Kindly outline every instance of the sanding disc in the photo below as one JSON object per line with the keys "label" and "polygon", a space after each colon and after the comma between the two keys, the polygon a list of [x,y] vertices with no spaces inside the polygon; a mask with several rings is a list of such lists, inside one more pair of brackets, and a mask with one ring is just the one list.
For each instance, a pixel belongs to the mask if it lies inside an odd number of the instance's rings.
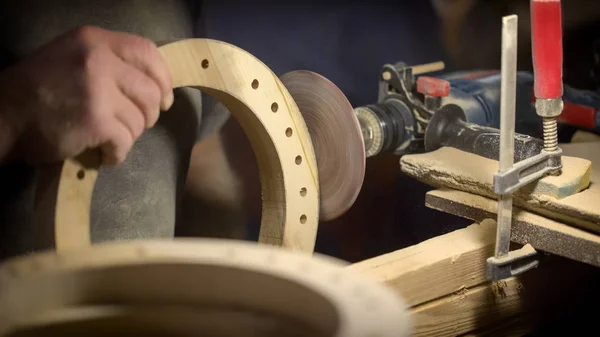
{"label": "sanding disc", "polygon": [[314,72],[300,70],[286,73],[280,78],[283,83],[295,101],[305,121],[311,137],[316,156],[319,175],[320,189],[320,218],[325,221],[334,219],[345,213],[355,202],[364,180],[366,161],[365,148],[359,123],[351,105],[341,90],[326,78]]}

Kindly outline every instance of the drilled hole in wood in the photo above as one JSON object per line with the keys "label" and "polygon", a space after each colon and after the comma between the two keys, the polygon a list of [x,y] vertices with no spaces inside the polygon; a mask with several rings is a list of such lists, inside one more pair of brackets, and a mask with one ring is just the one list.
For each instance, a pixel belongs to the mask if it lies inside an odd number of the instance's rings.
{"label": "drilled hole in wood", "polygon": [[77,177],[79,180],[83,180],[85,177],[85,171],[82,169],[80,169],[77,173]]}
{"label": "drilled hole in wood", "polygon": [[303,215],[300,216],[300,222],[301,224],[305,224],[307,220],[307,216],[303,214]]}
{"label": "drilled hole in wood", "polygon": [[257,79],[254,79],[251,84],[251,85],[253,89],[257,89],[259,87],[259,83]]}
{"label": "drilled hole in wood", "polygon": [[207,59],[203,59],[205,60],[202,60],[201,65],[203,69],[207,69],[209,65],[209,61]]}
{"label": "drilled hole in wood", "polygon": [[292,129],[288,127],[285,132],[285,133],[287,137],[291,137],[293,135],[293,131]]}
{"label": "drilled hole in wood", "polygon": [[299,154],[297,157],[296,155],[295,162],[298,166],[299,165],[302,163],[302,158]]}
{"label": "drilled hole in wood", "polygon": [[307,193],[307,189],[304,187],[300,189],[300,196],[304,197],[304,195],[305,197]]}
{"label": "drilled hole in wood", "polygon": [[278,104],[275,102],[273,102],[271,106],[272,113],[273,112],[277,112],[278,110]]}

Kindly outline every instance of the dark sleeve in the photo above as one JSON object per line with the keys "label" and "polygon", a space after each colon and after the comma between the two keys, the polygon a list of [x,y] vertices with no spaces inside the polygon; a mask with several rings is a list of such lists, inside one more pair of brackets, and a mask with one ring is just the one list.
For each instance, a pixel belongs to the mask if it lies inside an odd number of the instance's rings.
{"label": "dark sleeve", "polygon": [[4,47],[0,45],[0,70],[10,66],[11,65],[15,62],[16,62],[16,57],[11,53]]}
{"label": "dark sleeve", "polygon": [[[33,167],[20,162],[0,165],[0,216],[0,260],[7,258],[29,253],[35,245],[31,234],[33,231],[33,213],[35,190],[35,171]],[[3,46],[0,46],[0,72],[16,62],[17,58]]]}

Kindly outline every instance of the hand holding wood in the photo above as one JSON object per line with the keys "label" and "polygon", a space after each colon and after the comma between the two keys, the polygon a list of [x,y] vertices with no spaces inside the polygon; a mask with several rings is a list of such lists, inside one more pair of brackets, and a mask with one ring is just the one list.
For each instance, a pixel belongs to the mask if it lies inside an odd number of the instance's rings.
{"label": "hand holding wood", "polygon": [[34,164],[58,161],[78,155],[87,149],[101,148],[104,165],[121,163],[136,140],[144,130],[153,126],[159,117],[159,110],[168,110],[173,102],[170,73],[155,44],[151,41],[138,36],[91,27],[83,27],[66,33],[12,67],[2,72],[0,79],[0,87],[4,89],[2,115],[11,122],[10,126],[15,136],[15,157]]}
{"label": "hand holding wood", "polygon": [[[223,42],[206,39],[191,39],[174,42],[161,46],[159,50],[171,75],[172,87],[195,87],[220,100],[240,123],[252,145],[258,164],[262,189],[262,220],[259,242],[311,253],[314,247],[319,216],[319,181],[316,160],[310,134],[294,100],[277,76],[259,60],[245,51]],[[90,245],[90,203],[99,166],[98,157],[88,152],[74,159],[67,159],[63,165],[56,199],[55,222],[55,242],[57,250],[68,250],[82,248]]]}

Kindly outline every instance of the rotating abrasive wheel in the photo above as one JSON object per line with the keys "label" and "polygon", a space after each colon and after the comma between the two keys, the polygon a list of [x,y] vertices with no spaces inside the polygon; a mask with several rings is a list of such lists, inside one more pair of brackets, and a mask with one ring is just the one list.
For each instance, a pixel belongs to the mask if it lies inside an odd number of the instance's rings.
{"label": "rotating abrasive wheel", "polygon": [[7,261],[0,268],[0,337],[84,336],[236,336],[286,337],[290,336],[397,337],[408,336],[410,329],[404,302],[384,285],[344,268],[340,261],[318,255],[312,257],[270,246],[236,241],[202,239],[188,240],[106,243],[67,253],[39,253]]}
{"label": "rotating abrasive wheel", "polygon": [[310,71],[299,70],[284,74],[280,79],[294,99],[305,121],[313,143],[319,175],[320,193],[320,218],[325,221],[334,219],[344,214],[354,203],[362,186],[365,174],[366,160],[365,148],[361,130],[358,120],[351,105],[341,90],[325,77]]}

